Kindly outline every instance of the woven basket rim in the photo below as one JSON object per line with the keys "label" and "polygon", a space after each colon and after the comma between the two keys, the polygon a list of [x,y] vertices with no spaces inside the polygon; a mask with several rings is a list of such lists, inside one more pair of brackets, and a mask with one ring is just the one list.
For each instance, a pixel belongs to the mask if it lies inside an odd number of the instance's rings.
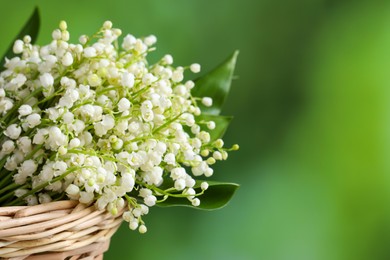
{"label": "woven basket rim", "polygon": [[110,239],[119,227],[122,221],[122,216],[123,210],[114,216],[110,213],[106,211],[97,210],[94,205],[86,205],[73,200],[65,200],[30,206],[14,206],[0,207],[0,259],[64,259],[72,256],[72,259],[83,259],[74,257],[78,256],[82,257],[89,254],[89,259],[94,259],[90,256],[102,257],[102,254],[107,250]]}

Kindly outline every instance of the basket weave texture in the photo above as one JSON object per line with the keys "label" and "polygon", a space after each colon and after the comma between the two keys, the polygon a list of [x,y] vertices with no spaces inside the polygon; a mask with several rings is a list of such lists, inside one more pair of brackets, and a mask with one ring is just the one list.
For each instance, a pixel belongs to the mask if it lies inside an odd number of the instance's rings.
{"label": "basket weave texture", "polygon": [[103,259],[103,253],[108,250],[110,239],[119,227],[122,221],[121,212],[115,216],[105,211],[98,211],[94,205],[89,206],[81,204],[76,201],[58,201],[34,206],[22,206],[0,207],[0,259],[6,259],[19,260],[23,259],[34,260],[58,260],[67,259],[71,260],[80,259]]}

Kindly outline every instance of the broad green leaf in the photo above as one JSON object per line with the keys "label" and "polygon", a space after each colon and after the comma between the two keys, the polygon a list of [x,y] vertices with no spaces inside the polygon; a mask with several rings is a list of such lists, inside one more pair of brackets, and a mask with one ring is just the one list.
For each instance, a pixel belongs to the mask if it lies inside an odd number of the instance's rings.
{"label": "broad green leaf", "polygon": [[229,58],[217,67],[205,75],[195,80],[195,86],[192,91],[192,95],[196,97],[210,97],[213,99],[213,103],[211,107],[207,107],[200,104],[201,112],[205,114],[219,115],[225,100],[229,92],[230,88],[237,57],[239,52],[236,50]]}
{"label": "broad green leaf", "polygon": [[[239,188],[239,185],[234,183],[226,183],[211,181],[206,181],[209,183],[209,187],[204,193],[204,194],[198,197],[202,203],[197,207],[192,206],[191,202],[187,198],[183,198],[169,197],[166,201],[156,204],[163,207],[178,206],[183,206],[190,207],[198,209],[207,210],[212,210],[219,209],[227,205],[237,189]],[[198,194],[201,191],[200,185],[202,181],[198,180],[194,188]]]}
{"label": "broad green leaf", "polygon": [[33,12],[28,21],[27,21],[22,29],[12,42],[4,55],[1,60],[1,68],[3,68],[5,63],[5,57],[9,58],[15,56],[13,52],[13,46],[15,41],[19,39],[23,39],[24,36],[29,35],[31,38],[31,43],[34,44],[37,38],[38,33],[40,25],[40,22],[39,9],[36,7]]}
{"label": "broad green leaf", "polygon": [[232,116],[228,116],[208,115],[203,114],[197,117],[196,116],[196,121],[199,122],[203,121],[204,122],[214,121],[216,125],[215,129],[212,130],[208,129],[206,125],[202,124],[201,125],[202,130],[205,130],[210,133],[210,136],[211,142],[223,137],[230,123],[233,118]]}

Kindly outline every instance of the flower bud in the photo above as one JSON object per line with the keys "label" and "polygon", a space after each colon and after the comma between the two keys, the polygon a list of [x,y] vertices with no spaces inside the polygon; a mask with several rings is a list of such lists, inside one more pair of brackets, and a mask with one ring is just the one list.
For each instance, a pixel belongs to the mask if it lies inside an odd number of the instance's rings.
{"label": "flower bud", "polygon": [[194,73],[199,73],[201,69],[201,66],[199,64],[195,63],[190,66],[190,70]]}
{"label": "flower bud", "polygon": [[25,43],[21,40],[16,40],[13,46],[13,51],[15,54],[19,54],[23,52],[24,44]]}
{"label": "flower bud", "polygon": [[26,104],[22,105],[21,105],[18,110],[19,114],[22,116],[26,116],[32,113],[32,107],[30,105]]}
{"label": "flower bud", "polygon": [[139,228],[139,233],[143,234],[147,232],[147,229],[145,225],[141,225]]}

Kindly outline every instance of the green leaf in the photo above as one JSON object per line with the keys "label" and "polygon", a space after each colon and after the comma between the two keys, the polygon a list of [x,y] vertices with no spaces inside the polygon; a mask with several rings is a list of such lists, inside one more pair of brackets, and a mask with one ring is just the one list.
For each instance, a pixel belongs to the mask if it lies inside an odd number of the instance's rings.
{"label": "green leaf", "polygon": [[[208,210],[212,210],[219,209],[227,205],[237,189],[239,188],[239,185],[234,183],[227,183],[211,181],[206,181],[209,183],[209,187],[204,193],[204,194],[198,197],[202,203],[197,207],[192,206],[191,202],[186,198],[169,197],[166,201],[156,204],[162,207],[181,206],[191,207],[197,209]],[[197,193],[201,192],[200,184],[203,182],[198,180],[194,188]]]}
{"label": "green leaf", "polygon": [[2,69],[4,66],[6,57],[9,58],[15,56],[13,52],[13,46],[15,41],[19,39],[21,39],[28,34],[31,38],[31,43],[34,44],[36,40],[38,33],[40,25],[40,17],[38,8],[36,7],[33,12],[28,21],[27,21],[22,29],[12,42],[9,47],[8,49],[2,58],[0,62]]}
{"label": "green leaf", "polygon": [[203,114],[197,117],[196,116],[196,121],[199,122],[203,121],[205,122],[214,121],[216,125],[215,129],[212,130],[208,129],[206,125],[202,124],[199,125],[201,125],[201,129],[206,131],[210,133],[210,137],[211,141],[212,142],[220,138],[222,138],[226,131],[229,125],[233,118],[232,116],[227,116],[209,115]]}
{"label": "green leaf", "polygon": [[226,98],[229,92],[236,62],[237,58],[239,52],[236,50],[229,58],[217,67],[205,75],[195,80],[195,86],[192,91],[192,95],[196,97],[211,97],[213,100],[213,104],[211,107],[207,107],[200,104],[201,111],[205,114],[219,115]]}

